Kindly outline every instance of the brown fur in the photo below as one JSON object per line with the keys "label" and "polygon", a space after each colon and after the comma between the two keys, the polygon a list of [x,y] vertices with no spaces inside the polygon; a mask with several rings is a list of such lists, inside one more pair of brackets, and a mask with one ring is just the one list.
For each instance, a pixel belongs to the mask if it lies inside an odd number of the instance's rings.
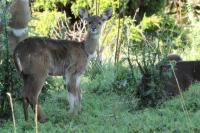
{"label": "brown fur", "polygon": [[23,28],[27,27],[28,23],[30,19],[30,13],[29,4],[29,0],[13,0],[13,1],[10,6],[9,9],[9,11],[11,14],[12,15],[10,21],[9,20],[9,25],[10,27],[20,29],[18,28]]}
{"label": "brown fur", "polygon": [[[9,26],[10,28],[8,32],[8,43],[11,54],[13,54],[13,52],[15,48],[18,43],[26,38],[27,38],[27,31],[25,31],[22,35],[18,36],[15,35],[13,31],[13,29],[19,29],[26,28],[30,19],[29,1],[30,0],[13,0],[10,6],[8,7],[8,11],[11,15],[11,17],[9,21]],[[4,31],[3,30],[3,26],[4,25],[0,24],[0,32]]]}
{"label": "brown fur", "polygon": [[[174,67],[175,74],[178,80],[179,85],[181,90],[185,90],[192,82],[196,81],[200,81],[200,61],[180,61],[179,63],[178,61]],[[175,79],[174,74],[171,75],[173,76],[169,78],[163,77],[163,81],[166,81],[164,82],[165,88],[166,93],[167,91],[167,95],[171,96],[179,94],[179,89],[177,83]],[[168,69],[164,71],[169,71],[171,68],[169,65],[169,69]]]}
{"label": "brown fur", "polygon": [[[97,46],[100,33],[101,29],[101,24],[111,16],[112,12],[110,8],[104,11],[104,13],[101,17],[97,16],[89,16],[87,12],[84,8],[79,8],[79,16],[88,22],[88,30],[87,36],[83,42],[79,42],[66,40],[54,40],[49,38],[39,37],[32,37],[25,40],[19,43],[14,52],[14,58],[16,66],[21,74],[24,82],[24,85],[22,93],[23,98],[24,110],[25,119],[28,120],[28,111],[27,109],[30,103],[34,111],[35,104],[38,104],[38,96],[48,75],[56,76],[65,75],[69,79],[67,84],[68,88],[69,99],[70,113],[76,115],[81,110],[80,106],[80,102],[81,98],[80,93],[79,77],[84,71],[88,61],[89,61],[91,55],[94,53]],[[46,120],[45,116],[40,110],[38,106],[38,117],[41,122],[45,122]]]}
{"label": "brown fur", "polygon": [[182,61],[182,59],[179,55],[175,54],[169,54],[167,57],[168,62],[169,61],[173,61],[173,60],[177,62],[180,61]]}

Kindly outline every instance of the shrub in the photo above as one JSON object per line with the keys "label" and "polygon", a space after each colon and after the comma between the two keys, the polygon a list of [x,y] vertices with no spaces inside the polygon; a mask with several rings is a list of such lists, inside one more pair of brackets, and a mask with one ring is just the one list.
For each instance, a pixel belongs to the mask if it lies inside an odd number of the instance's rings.
{"label": "shrub", "polygon": [[97,60],[92,60],[87,69],[85,75],[86,76],[88,77],[90,81],[88,83],[88,88],[93,92],[101,94],[101,93],[110,92],[113,90],[113,84],[115,80],[115,73],[112,65],[108,63],[109,64],[104,63],[104,64],[99,63]]}
{"label": "shrub", "polygon": [[131,72],[131,71],[128,66],[125,66],[123,61],[122,61],[117,64],[116,63],[115,70],[115,74],[114,91],[116,92],[120,95],[122,95],[133,96],[136,86],[136,80],[138,80],[134,78],[137,78],[133,75],[136,74],[138,71],[137,67],[136,69],[135,67],[134,72]]}
{"label": "shrub", "polygon": [[[165,93],[163,89],[163,83],[161,79],[163,73],[161,73],[159,69],[159,65],[162,65],[165,61],[168,54],[178,47],[185,47],[176,43],[176,38],[181,38],[181,44],[184,40],[183,34],[177,34],[182,29],[173,24],[173,19],[166,17],[162,18],[154,15],[150,17],[145,17],[139,26],[135,26],[130,18],[126,23],[125,28],[123,32],[125,33],[123,37],[128,42],[124,49],[124,53],[126,53],[126,58],[128,62],[130,70],[133,76],[132,80],[136,81],[133,83],[138,83],[137,79],[142,78],[137,87],[134,87],[135,89],[133,94],[136,94],[140,99],[140,105],[149,105],[154,106],[161,102],[166,97]],[[140,69],[140,74],[136,74],[135,69],[136,68]]]}

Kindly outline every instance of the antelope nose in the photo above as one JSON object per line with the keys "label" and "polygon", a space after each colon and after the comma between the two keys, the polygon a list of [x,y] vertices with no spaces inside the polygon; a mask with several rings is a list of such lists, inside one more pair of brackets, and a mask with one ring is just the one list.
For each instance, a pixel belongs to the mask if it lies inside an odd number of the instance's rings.
{"label": "antelope nose", "polygon": [[93,33],[97,33],[97,29],[92,27],[91,26],[90,32]]}
{"label": "antelope nose", "polygon": [[92,31],[95,32],[96,30],[96,28],[94,27],[92,27]]}

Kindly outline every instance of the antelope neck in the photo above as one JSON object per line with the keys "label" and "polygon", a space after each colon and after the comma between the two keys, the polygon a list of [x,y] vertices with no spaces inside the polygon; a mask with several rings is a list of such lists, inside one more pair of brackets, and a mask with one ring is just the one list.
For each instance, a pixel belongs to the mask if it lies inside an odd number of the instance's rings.
{"label": "antelope neck", "polygon": [[84,42],[83,41],[84,45],[84,51],[86,52],[87,56],[94,54],[94,53],[99,42],[99,34],[90,34],[88,33],[86,38]]}

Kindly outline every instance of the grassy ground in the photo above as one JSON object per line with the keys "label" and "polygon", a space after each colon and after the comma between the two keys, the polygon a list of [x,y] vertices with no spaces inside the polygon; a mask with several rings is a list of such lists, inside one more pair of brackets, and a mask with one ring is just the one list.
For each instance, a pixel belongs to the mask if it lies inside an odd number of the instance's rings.
{"label": "grassy ground", "polygon": [[[64,133],[68,132],[77,133],[127,133],[164,133],[188,133],[193,132],[200,133],[200,84],[196,84],[191,86],[189,90],[183,93],[184,103],[187,109],[187,112],[183,111],[182,106],[182,101],[180,95],[166,102],[160,106],[155,108],[148,108],[141,110],[131,110],[130,107],[135,108],[136,103],[131,104],[125,100],[120,96],[114,93],[109,93],[95,94],[90,92],[85,88],[83,88],[82,113],[78,116],[70,120],[67,115],[66,106],[66,95],[65,91],[59,92],[51,92],[49,96],[46,97],[45,101],[41,101],[42,103],[42,109],[47,115],[49,120],[44,124],[39,124],[39,133]],[[22,107],[20,102],[16,102],[14,106],[15,112],[17,129],[17,133],[34,133],[34,128],[33,113],[30,108],[29,112],[31,115],[28,123],[24,122],[24,119],[22,111]],[[9,133],[13,132],[12,125],[12,121],[8,120],[0,124],[0,133]],[[133,97],[133,101],[136,102],[136,101]]]}

